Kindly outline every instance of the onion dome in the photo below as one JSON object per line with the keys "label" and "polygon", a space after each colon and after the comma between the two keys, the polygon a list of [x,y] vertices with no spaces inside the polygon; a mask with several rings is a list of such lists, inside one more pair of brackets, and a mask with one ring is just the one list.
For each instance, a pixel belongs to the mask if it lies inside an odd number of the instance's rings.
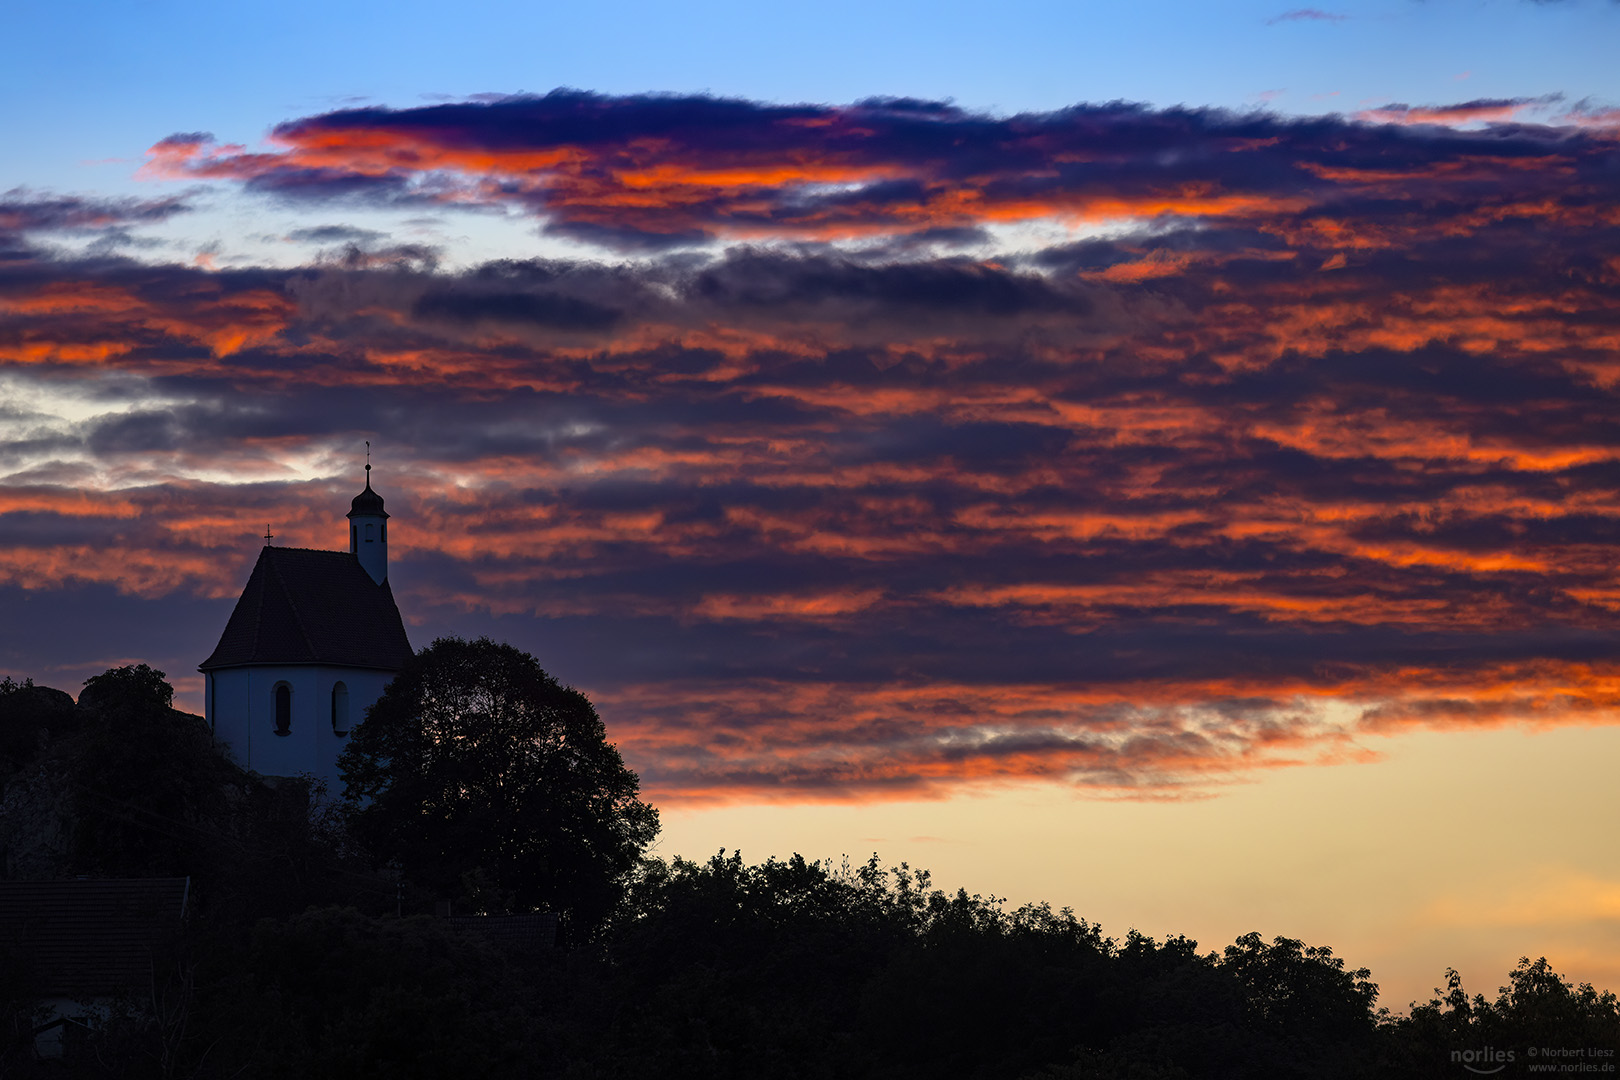
{"label": "onion dome", "polygon": [[369,463],[366,467],[366,484],[364,490],[352,500],[351,511],[347,516],[351,518],[359,516],[377,517],[386,518],[390,516],[384,511],[384,499],[372,489],[369,480],[370,467]]}

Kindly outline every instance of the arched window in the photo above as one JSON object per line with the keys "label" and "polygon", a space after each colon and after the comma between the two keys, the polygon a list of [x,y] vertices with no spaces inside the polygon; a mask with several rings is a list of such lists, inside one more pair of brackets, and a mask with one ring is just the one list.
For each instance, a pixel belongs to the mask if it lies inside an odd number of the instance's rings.
{"label": "arched window", "polygon": [[274,690],[275,734],[283,736],[290,734],[291,703],[291,689],[286,683],[278,683]]}
{"label": "arched window", "polygon": [[387,524],[385,519],[380,526],[380,538],[383,543],[386,543],[387,539]]}
{"label": "arched window", "polygon": [[331,701],[331,718],[332,728],[335,734],[341,737],[347,735],[349,730],[349,693],[344,682],[338,682],[333,686]]}
{"label": "arched window", "polygon": [[357,527],[351,522],[351,552],[357,551]]}
{"label": "arched window", "polygon": [[367,542],[373,542],[375,527],[373,523],[367,523],[366,528],[365,538]]}

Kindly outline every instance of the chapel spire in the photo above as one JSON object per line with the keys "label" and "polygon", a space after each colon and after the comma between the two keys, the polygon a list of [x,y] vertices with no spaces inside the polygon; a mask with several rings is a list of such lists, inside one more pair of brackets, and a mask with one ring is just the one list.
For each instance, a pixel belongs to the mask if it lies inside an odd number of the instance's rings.
{"label": "chapel spire", "polygon": [[371,488],[370,444],[368,439],[364,490],[353,499],[348,515],[350,536],[350,552],[357,556],[362,566],[377,584],[382,585],[387,579],[387,520],[389,516],[384,509],[384,499]]}

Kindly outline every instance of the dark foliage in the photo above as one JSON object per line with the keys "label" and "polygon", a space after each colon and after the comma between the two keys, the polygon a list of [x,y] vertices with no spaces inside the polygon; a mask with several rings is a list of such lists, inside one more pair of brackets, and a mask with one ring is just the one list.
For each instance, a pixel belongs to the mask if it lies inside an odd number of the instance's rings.
{"label": "dark foliage", "polygon": [[524,1034],[529,1026],[522,991],[504,957],[479,940],[455,934],[429,916],[378,920],[346,908],[323,908],[282,920],[264,920],[254,933],[243,987],[245,1012],[256,1018],[258,1076],[355,1080],[368,1077],[418,1078],[522,1075],[530,1054]]}
{"label": "dark foliage", "polygon": [[[1609,1052],[1610,1057],[1577,1059],[1543,1058],[1541,1064],[1596,1066],[1582,1071],[1599,1072],[1605,1064],[1620,1064],[1620,1001],[1613,992],[1599,992],[1589,984],[1573,985],[1554,972],[1544,957],[1533,962],[1523,957],[1494,1001],[1466,994],[1457,971],[1448,969],[1446,990],[1436,989],[1432,1000],[1414,1006],[1409,1016],[1392,1021],[1392,1075],[1423,1077],[1435,1061],[1450,1061],[1452,1052],[1482,1051],[1487,1048],[1516,1053],[1512,1063],[1522,1070],[1534,1062],[1528,1055],[1529,1048]],[[1480,1069],[1495,1067],[1499,1062],[1479,1062]]]}
{"label": "dark foliage", "polygon": [[1161,943],[1133,931],[1120,943],[1072,913],[1034,904],[1008,913],[995,899],[931,890],[928,874],[870,863],[837,871],[797,858],[751,866],[723,854],[705,863],[650,864],[619,923],[602,972],[610,976],[607,1001],[640,1003],[635,1010],[621,1010],[593,1042],[608,1062],[599,1075],[869,1077],[1357,1076],[1371,1059],[1377,1034],[1365,972],[1346,972],[1330,952],[1281,938],[1269,945],[1251,934],[1223,955],[1197,953],[1196,942],[1174,936]]}
{"label": "dark foliage", "polygon": [[71,734],[78,729],[78,716],[73,698],[63,691],[36,685],[29,679],[18,682],[8,676],[0,680],[0,791],[7,776],[31,764],[52,739]]}
{"label": "dark foliage", "polygon": [[416,655],[367,714],[338,761],[356,835],[379,860],[397,860],[408,880],[446,896],[458,895],[477,880],[488,884],[477,890],[485,905],[521,911],[552,909],[571,921],[575,934],[588,935],[616,904],[626,877],[657,832],[657,811],[638,800],[639,781],[606,738],[604,726],[586,697],[546,674],[531,655],[494,641],[442,638]]}
{"label": "dark foliage", "polygon": [[[1133,1080],[1460,1076],[1458,1053],[1490,1047],[1524,1052],[1533,1047],[1620,1048],[1620,1004],[1613,994],[1564,982],[1544,960],[1522,961],[1494,1001],[1464,992],[1454,971],[1446,989],[1402,1018],[1375,1012],[1376,986],[1326,948],[1250,933],[1217,953],[1179,936],[1157,941],[1133,930],[1117,940],[1072,912],[935,889],[927,872],[870,862],[836,867],[795,858],[751,864],[724,852],[705,862],[645,860],[615,878],[526,880],[522,859],[504,863],[485,846],[459,851],[482,821],[447,814],[400,856],[423,887],[392,883],[350,855],[343,821],[299,782],[270,787],[214,756],[200,721],[172,710],[163,674],[137,665],[96,677],[76,706],[56,692],[8,681],[0,689],[0,724],[12,725],[12,791],[35,795],[59,777],[67,794],[55,803],[73,840],[51,873],[187,873],[196,901],[184,951],[139,999],[119,1003],[97,1031],[76,1033],[66,1059],[38,1061],[27,1050],[38,999],[25,954],[0,943],[0,1077],[255,1078],[477,1077],[642,1078]],[[556,762],[513,751],[540,738],[587,759],[606,742],[590,704],[538,671],[530,657],[491,643],[438,642],[435,663],[383,699],[440,709],[433,731],[473,740],[478,753],[449,758],[471,783],[534,767],[566,793]],[[570,881],[586,880],[582,909],[599,911],[590,945],[526,952],[505,948],[425,915],[440,885],[484,896],[487,908],[536,899],[570,909]],[[407,728],[350,763],[355,778],[399,748],[432,761]],[[550,873],[557,859],[541,844],[538,864]]]}
{"label": "dark foliage", "polygon": [[152,1076],[186,1075],[214,1058],[241,1022],[218,1008],[247,960],[252,927],[263,917],[286,917],[316,904],[345,903],[378,914],[395,903],[396,887],[349,854],[334,816],[304,781],[270,784],[233,766],[216,751],[202,718],[174,710],[163,672],[135,664],[89,679],[77,704],[64,692],[7,679],[0,686],[0,732],[11,734],[0,817],[0,843],[8,876],[39,878],[180,876],[191,878],[187,944],[181,955],[154,968],[152,980],[129,1000],[116,1003],[97,1032],[68,1027],[71,1061],[27,1064],[39,997],[29,973],[27,952],[0,940],[0,1036],[13,1036],[8,1056],[0,1055],[0,1077],[31,1075]]}
{"label": "dark foliage", "polygon": [[34,1027],[40,1019],[38,1015],[41,993],[35,968],[26,952],[13,943],[0,940],[0,1076],[8,1076],[17,1071],[15,1066],[27,1057]]}
{"label": "dark foliage", "polygon": [[78,702],[83,706],[100,711],[116,719],[145,714],[153,714],[172,707],[173,687],[166,682],[165,673],[142,663],[112,669],[86,680]]}
{"label": "dark foliage", "polygon": [[78,702],[86,720],[81,737],[72,749],[74,802],[73,869],[78,874],[107,877],[185,876],[196,871],[198,860],[215,861],[220,857],[218,824],[228,819],[227,792],[238,773],[215,751],[203,720],[171,708],[173,692],[161,673],[143,664],[114,669],[88,680]]}

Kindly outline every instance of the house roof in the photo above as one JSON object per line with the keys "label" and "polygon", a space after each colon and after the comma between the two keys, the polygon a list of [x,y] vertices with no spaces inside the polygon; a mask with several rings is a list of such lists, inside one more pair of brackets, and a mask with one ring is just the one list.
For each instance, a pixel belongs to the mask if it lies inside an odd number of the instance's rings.
{"label": "house roof", "polygon": [[0,881],[0,944],[16,950],[31,962],[38,991],[44,994],[97,996],[150,984],[155,958],[174,944],[185,916],[190,878],[127,879],[22,881]]}
{"label": "house roof", "polygon": [[555,943],[559,918],[555,913],[543,912],[530,914],[475,916],[443,916],[440,921],[446,926],[480,935],[497,948],[509,952],[520,952],[551,948]]}
{"label": "house roof", "polygon": [[265,546],[214,651],[200,666],[200,670],[267,664],[321,664],[398,672],[413,653],[388,583],[376,584],[353,553]]}

